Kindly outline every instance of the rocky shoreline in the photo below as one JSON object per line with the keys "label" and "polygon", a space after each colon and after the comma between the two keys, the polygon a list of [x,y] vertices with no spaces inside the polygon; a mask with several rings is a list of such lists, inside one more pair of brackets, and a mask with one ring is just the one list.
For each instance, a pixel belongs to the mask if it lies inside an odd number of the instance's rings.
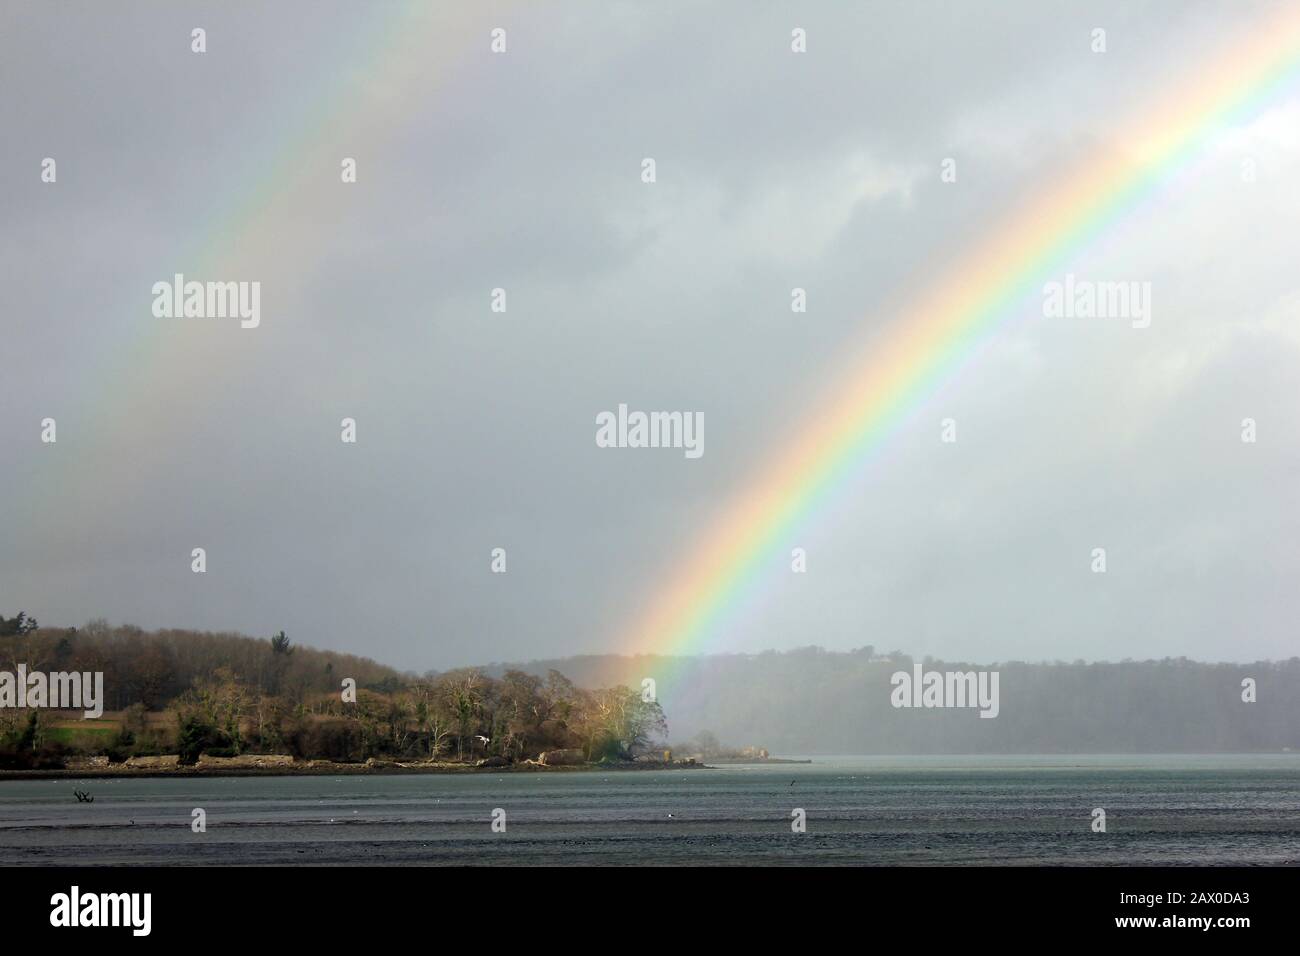
{"label": "rocky shoreline", "polygon": [[287,755],[245,755],[233,757],[201,756],[194,765],[180,765],[178,755],[131,758],[122,763],[112,763],[102,756],[69,760],[63,768],[0,770],[0,780],[112,778],[285,776],[312,775],[330,776],[353,775],[494,773],[509,772],[558,772],[710,769],[704,764],[692,761],[636,761],[591,763],[569,759],[546,761],[547,753],[541,759],[512,762],[499,757],[480,760],[474,763],[431,761],[400,761],[371,758],[363,763],[343,763],[320,759],[299,760]]}

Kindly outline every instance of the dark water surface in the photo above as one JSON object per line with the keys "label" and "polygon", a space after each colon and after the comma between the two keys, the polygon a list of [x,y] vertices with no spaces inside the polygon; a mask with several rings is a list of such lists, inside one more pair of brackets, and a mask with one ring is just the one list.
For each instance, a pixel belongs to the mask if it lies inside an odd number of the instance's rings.
{"label": "dark water surface", "polygon": [[[457,864],[1000,864],[1055,865],[1300,864],[1300,754],[1209,756],[963,757],[820,757],[812,765],[734,766],[708,770],[386,776],[0,781],[0,863],[28,865],[154,864],[192,866],[231,864],[388,865]],[[1107,813],[1107,833],[1092,832],[1092,811],[1099,806]],[[806,810],[807,833],[791,832],[792,809]],[[192,809],[206,810],[207,832],[191,832]],[[496,807],[506,811],[506,833],[493,833],[490,825]],[[76,803],[74,786],[93,792],[94,804]]]}

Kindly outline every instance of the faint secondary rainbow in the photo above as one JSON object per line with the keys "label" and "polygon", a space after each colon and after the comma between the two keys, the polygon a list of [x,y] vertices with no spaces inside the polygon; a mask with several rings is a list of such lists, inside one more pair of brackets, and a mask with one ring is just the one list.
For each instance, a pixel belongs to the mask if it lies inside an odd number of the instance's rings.
{"label": "faint secondary rainbow", "polygon": [[693,557],[677,566],[666,587],[653,595],[643,618],[630,628],[622,645],[628,651],[672,656],[703,650],[722,622],[744,602],[765,562],[790,544],[791,536],[862,463],[897,423],[956,368],[1061,262],[1131,210],[1191,159],[1219,132],[1255,114],[1289,88],[1300,73],[1300,11],[1293,7],[1258,25],[1217,60],[1178,82],[1172,93],[1142,112],[1113,139],[1114,151],[1089,155],[1079,167],[1024,203],[961,262],[903,309],[889,332],[858,351],[836,388],[753,484],[743,490],[703,538]]}
{"label": "faint secondary rainbow", "polygon": [[[311,169],[335,172],[343,155],[357,156],[362,171],[380,168],[384,149],[405,130],[404,118],[419,111],[437,91],[423,84],[431,71],[440,77],[460,68],[473,50],[486,49],[486,36],[464,37],[455,63],[446,54],[447,43],[437,48],[436,69],[430,69],[434,36],[452,30],[465,35],[473,21],[461,11],[429,8],[415,0],[403,0],[364,14],[349,32],[323,38],[331,44],[315,49],[305,43],[292,67],[296,82],[287,94],[273,88],[258,123],[247,123],[247,129],[274,129],[273,135],[247,142],[240,162],[228,170],[214,165],[209,213],[190,228],[168,262],[160,262],[131,290],[121,310],[132,318],[133,330],[124,335],[118,323],[87,323],[86,334],[102,359],[73,394],[60,398],[60,444],[78,453],[55,459],[57,466],[34,471],[27,520],[37,525],[47,513],[101,492],[100,483],[119,461],[132,459],[131,440],[157,446],[152,435],[183,418],[184,410],[204,401],[207,389],[238,378],[255,352],[256,335],[233,326],[223,335],[194,336],[184,323],[162,326],[150,311],[152,282],[180,272],[192,279],[243,277],[259,263],[270,263],[283,278],[307,281],[331,242],[327,229],[287,244],[276,226],[313,206]],[[233,128],[242,130],[249,117],[232,117]],[[214,57],[224,37],[209,37]],[[280,314],[277,322],[301,321],[297,316]]]}

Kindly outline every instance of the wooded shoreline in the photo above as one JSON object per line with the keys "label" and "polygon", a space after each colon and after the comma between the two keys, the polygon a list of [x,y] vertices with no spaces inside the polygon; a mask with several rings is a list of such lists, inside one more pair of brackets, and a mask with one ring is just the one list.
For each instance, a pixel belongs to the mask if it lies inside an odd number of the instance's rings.
{"label": "wooded shoreline", "polygon": [[334,763],[327,761],[305,761],[300,764],[260,767],[249,766],[237,767],[190,766],[135,768],[117,764],[102,768],[0,770],[0,782],[8,780],[179,778],[338,776],[421,775],[497,773],[572,772],[717,769],[706,764],[675,762],[669,763],[640,761],[547,766],[534,763],[520,763],[501,766],[479,766],[455,763],[413,764],[376,764]]}

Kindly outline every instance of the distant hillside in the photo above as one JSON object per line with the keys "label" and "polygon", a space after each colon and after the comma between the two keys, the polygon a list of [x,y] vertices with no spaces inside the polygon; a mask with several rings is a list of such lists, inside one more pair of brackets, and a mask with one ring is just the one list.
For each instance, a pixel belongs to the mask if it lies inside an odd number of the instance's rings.
{"label": "distant hillside", "polygon": [[[913,670],[914,659],[898,651],[880,655],[871,646],[850,652],[829,652],[813,646],[788,652],[679,658],[601,655],[484,666],[476,670],[505,683],[479,685],[471,669],[416,676],[364,658],[238,634],[166,630],[152,632],[95,621],[79,629],[43,628],[21,616],[0,621],[0,669],[104,671],[105,709],[113,712],[136,705],[151,713],[224,693],[235,716],[265,729],[271,703],[281,716],[334,714],[352,720],[388,721],[387,736],[410,746],[400,727],[415,726],[412,739],[427,737],[433,716],[454,721],[458,754],[477,733],[495,741],[508,711],[518,723],[513,738],[570,747],[579,729],[599,726],[608,712],[606,692],[624,687],[639,691],[645,678],[653,679],[671,740],[683,744],[705,731],[731,746],[759,745],[775,753],[1043,753],[1300,752],[1300,658],[1248,664],[1195,662],[1185,659],[1088,663],[977,663],[922,660],[924,671],[998,671],[998,712],[996,719],[981,719],[976,709],[895,708],[891,704],[891,674]],[[350,676],[364,694],[359,708],[339,704],[340,680]],[[366,730],[350,753],[386,752],[378,731]],[[22,731],[16,710],[4,710],[0,720],[11,736]],[[1242,680],[1255,680],[1257,703],[1242,701]],[[541,728],[558,704],[570,718]],[[506,673],[513,668],[540,679],[534,683]],[[471,696],[474,715],[454,713]],[[271,748],[277,739],[268,738],[250,746]]]}
{"label": "distant hillside", "polygon": [[20,628],[17,618],[7,621],[0,616],[0,667],[12,669],[22,662],[29,671],[103,671],[106,696],[105,709],[118,711],[138,702],[150,710],[158,710],[203,680],[208,680],[220,671],[261,692],[298,698],[311,693],[337,693],[341,676],[353,677],[359,687],[382,691],[399,687],[408,676],[368,658],[301,646],[285,647],[286,653],[277,653],[272,640],[238,634],[169,629],[148,632],[131,625],[112,626],[95,620],[80,628]]}
{"label": "distant hillside", "polygon": [[[764,746],[776,753],[1107,753],[1300,751],[1300,658],[1249,664],[1202,663],[1183,659],[1089,663],[985,663],[922,661],[926,670],[959,671],[990,669],[999,671],[1000,712],[996,719],[981,719],[975,709],[902,709],[891,706],[891,674],[912,669],[914,659],[899,652],[880,656],[870,647],[842,654],[811,647],[787,652],[689,658],[585,656],[482,668],[492,674],[512,667],[540,675],[555,667],[583,686],[625,685],[639,688],[643,678],[653,678],[674,741],[685,741],[706,730],[728,744]],[[1257,703],[1242,702],[1242,679],[1256,680]]]}

